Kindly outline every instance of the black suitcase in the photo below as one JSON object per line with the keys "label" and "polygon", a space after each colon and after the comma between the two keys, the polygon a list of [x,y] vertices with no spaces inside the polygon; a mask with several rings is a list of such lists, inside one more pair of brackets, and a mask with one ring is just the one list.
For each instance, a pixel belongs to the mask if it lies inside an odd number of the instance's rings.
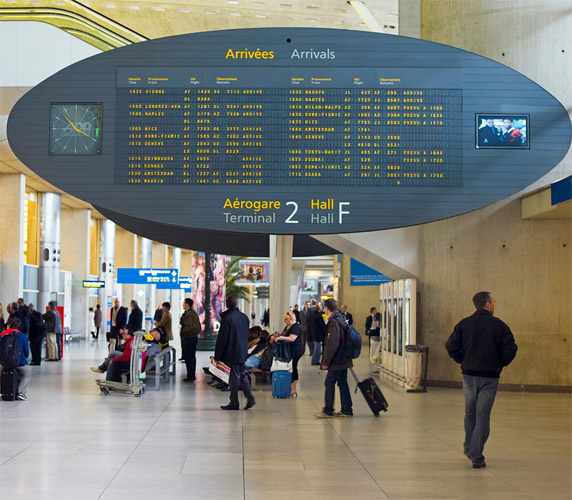
{"label": "black suitcase", "polygon": [[0,391],[2,395],[2,400],[7,401],[14,401],[16,398],[18,388],[19,380],[19,372],[15,369],[3,369],[1,376],[0,387]]}
{"label": "black suitcase", "polygon": [[388,408],[388,403],[373,378],[366,379],[360,382],[352,368],[349,368],[357,384],[355,392],[359,388],[375,417],[379,417],[379,412],[382,411],[386,412]]}

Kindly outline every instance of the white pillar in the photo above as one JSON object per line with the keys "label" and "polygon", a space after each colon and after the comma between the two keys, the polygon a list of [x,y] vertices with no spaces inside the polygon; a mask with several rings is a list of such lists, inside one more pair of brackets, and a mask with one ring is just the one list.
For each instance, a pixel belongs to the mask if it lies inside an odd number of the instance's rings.
{"label": "white pillar", "polygon": [[[171,292],[171,314],[173,319],[172,324],[173,335],[176,342],[179,342],[179,334],[180,328],[179,319],[182,313],[181,309],[182,305],[183,294],[180,289],[173,289]],[[176,247],[172,249],[170,267],[178,270],[180,277],[181,261],[181,249]]]}
{"label": "white pillar", "polygon": [[23,296],[24,237],[25,175],[21,174],[0,174],[0,287],[0,301],[3,305],[4,313],[7,319],[6,307],[9,302],[14,302],[18,298]]}
{"label": "white pillar", "polygon": [[57,293],[59,289],[61,246],[61,198],[60,194],[54,193],[41,193],[40,246],[39,279],[39,293],[37,309],[43,312],[51,299],[57,302]]}
{"label": "white pillar", "polygon": [[[145,322],[144,327],[148,329],[152,328],[152,320],[155,310],[155,303],[154,298],[152,295],[152,285],[136,285],[136,295],[142,299],[139,303],[144,314]],[[140,268],[152,268],[152,240],[142,237],[140,239]],[[149,322],[148,318],[152,318]]]}
{"label": "white pillar", "polygon": [[70,328],[72,332],[79,332],[88,339],[92,327],[89,323],[89,290],[83,287],[83,280],[89,279],[90,263],[90,234],[91,210],[63,209],[61,219],[62,253],[61,268],[73,272],[71,303],[71,315]]}
{"label": "white pillar", "polygon": [[99,290],[99,300],[103,315],[103,328],[106,332],[107,325],[106,323],[109,310],[114,292],[115,262],[115,223],[109,220],[102,220],[100,223],[100,266],[99,270],[100,276],[100,280],[105,282],[105,287]]}
{"label": "white pillar", "polygon": [[291,281],[293,249],[293,235],[270,235],[270,307],[270,323],[271,333],[283,330],[283,314],[288,310],[290,305]]}

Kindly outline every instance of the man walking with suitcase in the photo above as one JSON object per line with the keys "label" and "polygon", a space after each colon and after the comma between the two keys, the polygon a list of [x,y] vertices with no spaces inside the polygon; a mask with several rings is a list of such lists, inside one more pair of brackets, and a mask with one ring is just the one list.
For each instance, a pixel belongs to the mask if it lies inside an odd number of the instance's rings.
{"label": "man walking with suitcase", "polygon": [[476,312],[456,325],[446,345],[449,356],[461,365],[463,376],[463,390],[465,398],[465,432],[464,453],[472,462],[474,468],[486,468],[483,452],[490,430],[490,417],[496,394],[500,375],[502,368],[509,365],[516,355],[517,346],[510,328],[499,319],[493,316],[495,302],[490,292],[479,292],[472,297]]}
{"label": "man walking with suitcase", "polygon": [[[338,305],[336,299],[327,299],[324,304],[325,313],[328,317],[327,327],[323,354],[320,369],[328,371],[325,381],[325,405],[322,412],[314,415],[319,418],[345,417],[349,418],[353,417],[352,401],[347,380],[348,369],[353,366],[352,359],[346,353],[345,344],[348,340],[345,336],[345,330],[343,326],[345,319],[338,310]],[[341,402],[341,412],[334,413],[335,385],[339,386]]]}

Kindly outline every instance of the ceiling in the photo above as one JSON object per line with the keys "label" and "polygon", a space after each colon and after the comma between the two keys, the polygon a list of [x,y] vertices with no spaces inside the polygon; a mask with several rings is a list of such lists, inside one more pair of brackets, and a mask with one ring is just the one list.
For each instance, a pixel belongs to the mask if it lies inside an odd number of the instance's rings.
{"label": "ceiling", "polygon": [[[370,31],[355,10],[346,0],[173,0],[166,2],[155,0],[94,0],[87,2],[79,2],[72,0],[0,0],[0,20],[31,20],[48,22],[88,42],[93,39],[85,30],[70,22],[70,16],[78,16],[119,37],[126,43],[187,33],[228,29],[267,27],[318,27]],[[69,208],[92,208],[90,204],[68,195],[46,182],[20,162],[11,151],[6,138],[6,120],[13,105],[29,88],[0,88],[0,173],[25,173],[27,187],[34,190],[62,193],[62,204]],[[364,0],[362,1],[385,33],[398,33],[398,14],[399,0]],[[104,218],[95,209],[94,217]]]}

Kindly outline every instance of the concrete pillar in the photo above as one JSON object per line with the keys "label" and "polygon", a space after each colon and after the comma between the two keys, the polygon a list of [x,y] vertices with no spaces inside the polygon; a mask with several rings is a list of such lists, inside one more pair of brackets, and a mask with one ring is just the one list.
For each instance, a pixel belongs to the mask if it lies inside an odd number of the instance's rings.
{"label": "concrete pillar", "polygon": [[115,262],[115,223],[109,220],[102,220],[100,223],[100,280],[105,282],[105,287],[99,290],[99,300],[104,317],[103,321],[104,331],[105,331],[108,314],[114,292]]}
{"label": "concrete pillar", "polygon": [[[180,289],[173,289],[171,292],[171,314],[173,319],[172,326],[175,342],[179,342],[179,335],[180,328],[179,319],[182,313],[182,300],[184,299],[184,295]],[[170,268],[177,269],[180,276],[181,262],[181,248],[172,248]],[[180,347],[176,343],[177,348]]]}
{"label": "concrete pillar", "polygon": [[399,0],[399,13],[398,17],[399,27],[399,35],[416,38],[420,38],[421,34],[421,0]]}
{"label": "concrete pillar", "polygon": [[271,333],[283,330],[283,314],[289,309],[290,303],[293,247],[293,235],[270,235],[270,323]]}
{"label": "concrete pillar", "polygon": [[73,272],[71,303],[71,315],[70,328],[72,332],[80,332],[83,338],[88,338],[92,327],[89,323],[89,290],[82,286],[84,280],[89,279],[90,255],[90,232],[91,210],[63,209],[61,216],[61,224],[62,252],[61,265],[63,269]]}
{"label": "concrete pillar", "polygon": [[0,302],[3,306],[5,317],[7,319],[6,307],[8,303],[14,301],[23,295],[24,236],[24,211],[25,189],[25,174],[0,174],[0,223]]}
{"label": "concrete pillar", "polygon": [[[60,194],[54,193],[42,193],[41,198],[40,239],[39,286],[38,311],[44,311],[50,300],[57,301],[57,293],[59,289],[61,246],[61,198]],[[61,306],[64,304],[57,304]]]}
{"label": "concrete pillar", "polygon": [[[140,307],[144,313],[145,323],[144,327],[148,329],[152,328],[152,319],[156,308],[153,295],[152,297],[152,285],[136,285],[136,296],[141,299],[139,302]],[[140,268],[152,268],[152,240],[140,236]]]}

